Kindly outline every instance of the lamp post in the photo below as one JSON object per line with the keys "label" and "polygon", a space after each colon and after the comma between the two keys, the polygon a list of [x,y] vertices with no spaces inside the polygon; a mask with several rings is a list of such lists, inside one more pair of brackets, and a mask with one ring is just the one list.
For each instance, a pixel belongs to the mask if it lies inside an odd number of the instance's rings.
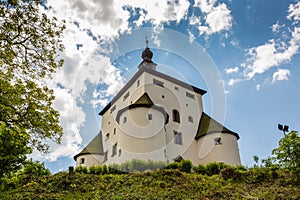
{"label": "lamp post", "polygon": [[[286,132],[288,132],[289,126],[285,125],[278,124],[278,129],[282,131],[283,131],[284,135],[284,139],[286,136]],[[287,162],[289,156],[290,159],[290,145],[288,145],[288,147],[287,151],[288,155],[285,159],[285,162]]]}
{"label": "lamp post", "polygon": [[282,131],[283,131],[284,135],[285,136],[286,136],[286,132],[288,132],[289,126],[285,125],[278,124],[278,129]]}

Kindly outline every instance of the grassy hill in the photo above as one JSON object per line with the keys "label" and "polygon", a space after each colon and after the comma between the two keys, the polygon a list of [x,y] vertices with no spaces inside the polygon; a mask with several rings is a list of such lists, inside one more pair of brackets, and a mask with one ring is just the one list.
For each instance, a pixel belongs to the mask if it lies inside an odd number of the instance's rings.
{"label": "grassy hill", "polygon": [[85,173],[80,172],[76,172],[71,176],[66,172],[45,176],[36,176],[28,174],[22,177],[17,184],[9,189],[2,188],[0,192],[0,199],[207,199],[300,199],[300,186],[294,178],[288,171],[280,169],[273,169],[259,168],[245,169],[227,168],[218,171],[218,174],[210,175],[203,173],[201,174],[196,168],[194,172],[189,173],[181,171],[178,169],[161,169],[153,171],[143,172],[136,172],[121,174],[89,174],[86,170]]}

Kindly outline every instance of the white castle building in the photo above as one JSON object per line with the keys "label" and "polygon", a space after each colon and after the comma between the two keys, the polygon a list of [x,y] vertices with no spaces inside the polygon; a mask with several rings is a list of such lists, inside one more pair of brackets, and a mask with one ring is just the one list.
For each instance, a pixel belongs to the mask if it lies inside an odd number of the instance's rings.
{"label": "white castle building", "polygon": [[170,162],[183,159],[190,160],[195,166],[200,163],[205,164],[212,162],[223,162],[232,165],[236,165],[241,164],[237,140],[239,139],[239,135],[229,130],[203,112],[202,96],[207,92],[205,91],[167,75],[156,71],[156,65],[152,60],[153,54],[148,47],[148,43],[146,40],[147,45],[142,54],[143,61],[138,65],[139,70],[134,75],[103,110],[98,114],[102,116],[101,130],[98,135],[78,154],[74,156],[76,162],[76,166],[86,166],[86,167],[103,165],[118,164],[134,159]]}

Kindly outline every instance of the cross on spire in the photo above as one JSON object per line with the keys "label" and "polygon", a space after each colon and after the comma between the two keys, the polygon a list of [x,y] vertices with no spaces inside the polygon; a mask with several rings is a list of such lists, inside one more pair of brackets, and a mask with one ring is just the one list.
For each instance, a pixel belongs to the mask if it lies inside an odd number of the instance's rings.
{"label": "cross on spire", "polygon": [[147,34],[145,38],[146,40],[146,48],[148,48],[148,43],[149,43]]}

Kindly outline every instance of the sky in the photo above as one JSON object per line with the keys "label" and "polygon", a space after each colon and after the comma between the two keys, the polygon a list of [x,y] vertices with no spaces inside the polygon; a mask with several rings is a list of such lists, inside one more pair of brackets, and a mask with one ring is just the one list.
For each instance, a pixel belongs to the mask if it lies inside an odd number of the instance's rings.
{"label": "sky", "polygon": [[208,91],[203,97],[205,112],[215,118],[240,136],[238,143],[242,164],[249,167],[253,165],[253,155],[263,159],[271,155],[272,149],[276,148],[283,133],[276,128],[278,123],[289,126],[291,130],[300,130],[300,109],[299,102],[300,94],[298,86],[300,85],[300,0],[195,0],[171,0],[167,1],[155,0],[128,0],[124,1],[110,0],[48,0],[41,10],[51,17],[67,21],[63,39],[65,50],[58,55],[65,60],[64,66],[58,70],[51,80],[46,80],[47,85],[54,90],[56,98],[53,105],[60,113],[60,124],[65,129],[61,145],[52,143],[49,154],[32,153],[31,157],[44,162],[46,167],[53,172],[64,171],[70,166],[75,164],[73,156],[80,152],[100,131],[101,118],[98,114],[101,110],[137,70],[137,66],[141,61],[141,53],[145,47],[145,37],[148,37],[150,47],[154,54],[153,61],[158,64],[158,70]]}

